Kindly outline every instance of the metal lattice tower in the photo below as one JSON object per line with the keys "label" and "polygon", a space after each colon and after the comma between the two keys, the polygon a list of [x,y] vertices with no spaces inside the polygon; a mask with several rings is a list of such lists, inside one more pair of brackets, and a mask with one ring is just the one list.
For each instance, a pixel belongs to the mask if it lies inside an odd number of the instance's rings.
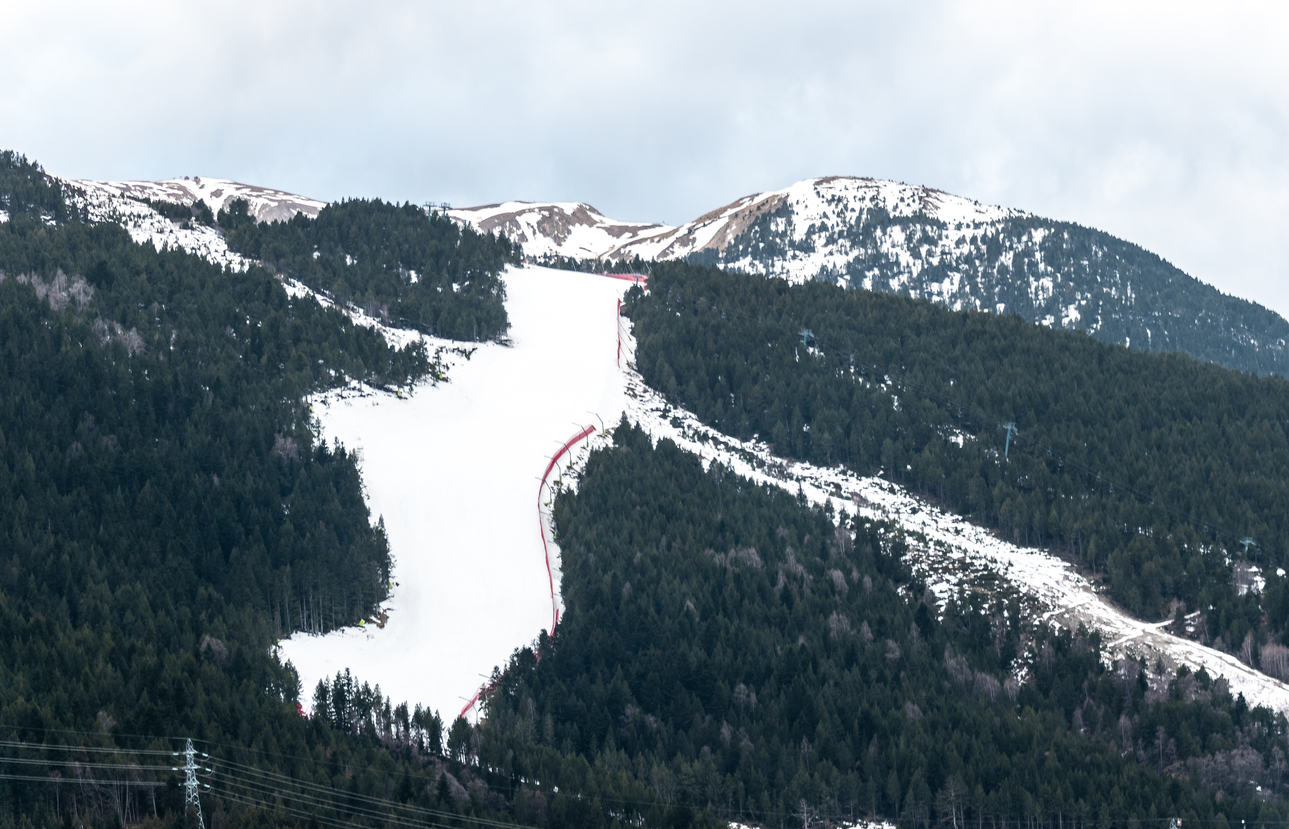
{"label": "metal lattice tower", "polygon": [[184,752],[185,762],[183,769],[185,773],[185,812],[190,804],[193,808],[197,818],[199,828],[204,829],[204,822],[199,799],[198,784],[196,775],[197,769],[195,762],[195,752],[191,738],[187,738]]}

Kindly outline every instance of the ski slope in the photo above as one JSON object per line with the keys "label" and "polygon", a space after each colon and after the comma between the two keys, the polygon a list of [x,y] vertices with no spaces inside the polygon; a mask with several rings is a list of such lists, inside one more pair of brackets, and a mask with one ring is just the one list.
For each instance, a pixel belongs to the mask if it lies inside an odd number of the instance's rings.
{"label": "ski slope", "polygon": [[316,399],[313,404],[325,438],[360,451],[363,477],[373,515],[383,517],[395,559],[393,591],[384,628],[371,624],[319,636],[297,634],[281,643],[280,657],[293,663],[300,675],[306,705],[319,679],[347,669],[392,699],[434,708],[450,723],[495,666],[504,666],[511,653],[551,626],[552,606],[538,514],[539,479],[553,455],[569,437],[587,425],[616,424],[626,401],[626,379],[616,366],[616,305],[629,283],[599,276],[525,267],[505,273],[512,346],[485,344],[452,367],[449,383],[420,387],[410,398],[353,390]]}
{"label": "ski slope", "polygon": [[[1100,629],[1108,658],[1145,657],[1149,667],[1162,660],[1168,672],[1183,664],[1224,678],[1251,703],[1289,713],[1289,687],[1227,655],[1119,611],[1066,562],[1043,551],[1013,545],[959,518],[931,507],[888,481],[776,459],[764,444],[739,442],[708,428],[646,386],[631,364],[634,350],[629,321],[616,318],[616,303],[630,283],[599,276],[527,267],[505,274],[514,346],[483,344],[467,359],[456,357],[448,384],[421,387],[409,400],[356,388],[314,401],[324,435],[360,452],[370,506],[385,522],[395,558],[396,586],[386,608],[388,622],[316,636],[298,634],[282,643],[281,653],[300,673],[306,700],[319,679],[347,669],[397,702],[420,703],[451,719],[516,648],[530,643],[552,623],[551,582],[559,585],[558,548],[551,544],[552,573],[547,574],[542,532],[549,534],[548,514],[539,516],[539,478],[566,439],[588,426],[614,425],[622,413],[656,439],[670,438],[683,448],[755,481],[801,491],[810,500],[900,524],[909,540],[910,563],[941,601],[965,589],[1010,590],[1019,594],[1031,623]],[[574,485],[587,444],[580,442],[571,462],[561,459],[552,477],[563,485]],[[616,368],[618,333],[625,345],[623,369]]]}

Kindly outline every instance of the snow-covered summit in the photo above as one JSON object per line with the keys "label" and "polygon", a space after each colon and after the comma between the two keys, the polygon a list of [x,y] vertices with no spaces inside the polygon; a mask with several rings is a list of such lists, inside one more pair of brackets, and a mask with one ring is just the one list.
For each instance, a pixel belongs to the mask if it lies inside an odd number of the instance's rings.
{"label": "snow-covered summit", "polygon": [[240,198],[248,202],[250,214],[260,222],[288,220],[299,212],[314,218],[327,203],[317,200],[269,188],[245,184],[223,179],[186,177],[160,181],[107,181],[67,180],[68,184],[91,195],[95,194],[189,205],[201,199],[217,214],[229,201]]}
{"label": "snow-covered summit", "polygon": [[831,176],[804,180],[783,189],[749,195],[677,227],[653,223],[635,223],[611,219],[585,203],[511,202],[449,211],[452,216],[484,232],[503,232],[522,245],[526,255],[538,257],[548,255],[619,260],[636,256],[651,260],[678,259],[703,251],[724,252],[761,218],[790,211],[795,218],[796,235],[804,238],[810,228],[854,223],[867,211],[880,210],[893,217],[921,216],[950,225],[972,226],[1021,215],[1020,211],[991,206],[929,188],[869,178]]}
{"label": "snow-covered summit", "polygon": [[[792,219],[779,229],[788,244],[803,242],[821,228],[857,225],[869,212],[882,211],[894,218],[920,216],[949,225],[974,226],[1022,214],[1018,211],[989,206],[934,189],[869,178],[832,176],[805,180],[779,190],[747,196],[667,232],[620,247],[611,254],[613,258],[637,256],[660,260],[683,258],[704,251],[725,254],[761,220]],[[803,275],[813,268],[812,262],[793,269]],[[829,250],[820,249],[821,259],[828,259]]]}

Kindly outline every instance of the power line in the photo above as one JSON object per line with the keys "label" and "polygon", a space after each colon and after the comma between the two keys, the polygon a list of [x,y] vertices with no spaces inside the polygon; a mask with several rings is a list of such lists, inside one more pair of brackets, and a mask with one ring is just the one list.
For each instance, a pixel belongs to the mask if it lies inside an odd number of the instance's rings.
{"label": "power line", "polygon": [[58,777],[26,775],[19,775],[0,773],[0,779],[61,784],[86,784],[131,786],[162,785],[157,781],[147,781],[101,778]]}
{"label": "power line", "polygon": [[[386,799],[358,793],[345,792],[337,789],[303,781],[278,773],[265,771],[239,763],[211,758],[214,765],[234,766],[242,773],[261,777],[272,781],[291,784],[303,789],[315,791],[327,795],[339,794],[345,797],[367,802],[376,805],[384,805],[434,816],[455,819],[490,827],[516,827],[515,823],[475,817],[467,817],[454,813],[401,803]],[[229,772],[224,772],[217,768],[214,773],[229,776]]]}
{"label": "power line", "polygon": [[139,750],[119,748],[103,747],[73,746],[29,743],[18,741],[0,740],[0,748],[18,748],[35,750],[71,751],[91,753],[105,753],[179,757],[179,752],[156,750]]}
{"label": "power line", "polygon": [[178,771],[180,767],[160,766],[137,764],[96,763],[70,760],[36,759],[0,757],[0,765],[14,764],[63,767],[74,767],[97,769],[120,770],[131,770]]}
{"label": "power line", "polygon": [[[217,779],[221,776],[217,774],[215,778],[222,787],[231,787],[229,793],[246,797],[272,798],[281,801],[293,802],[304,808],[321,808],[337,813],[345,813],[358,818],[377,819],[388,825],[396,825],[410,827],[435,827],[447,825],[431,821],[418,820],[361,806],[350,806],[331,800],[294,793],[266,786],[249,784],[232,778]],[[456,818],[461,816],[451,815]]]}

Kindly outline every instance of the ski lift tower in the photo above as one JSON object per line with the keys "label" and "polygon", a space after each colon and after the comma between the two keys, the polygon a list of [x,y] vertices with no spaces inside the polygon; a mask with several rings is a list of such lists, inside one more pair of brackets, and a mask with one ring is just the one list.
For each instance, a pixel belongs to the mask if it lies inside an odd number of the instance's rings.
{"label": "ski lift tower", "polygon": [[810,340],[816,340],[812,330],[808,328],[802,328],[799,333],[803,341],[803,347],[808,349]]}
{"label": "ski lift tower", "polygon": [[1249,549],[1251,545],[1255,543],[1253,538],[1249,537],[1244,537],[1239,541],[1244,547],[1244,552],[1247,559],[1248,557]]}
{"label": "ski lift tower", "polygon": [[1007,437],[1005,445],[1005,460],[1008,459],[1010,442],[1013,435],[1018,433],[1015,422],[1007,422],[999,427],[999,428],[1007,431]]}

